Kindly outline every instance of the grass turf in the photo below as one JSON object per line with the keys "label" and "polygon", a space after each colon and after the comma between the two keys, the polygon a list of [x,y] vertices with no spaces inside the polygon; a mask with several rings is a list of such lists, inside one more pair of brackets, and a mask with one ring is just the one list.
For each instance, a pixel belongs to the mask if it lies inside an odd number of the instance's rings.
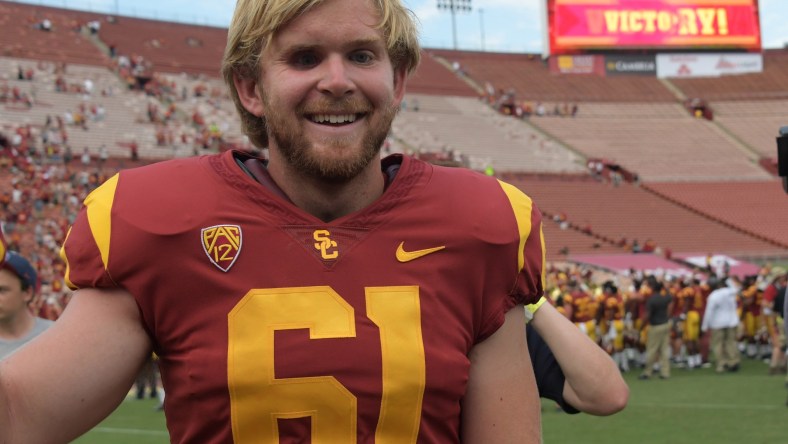
{"label": "grass turf", "polygon": [[[661,380],[657,377],[644,381],[637,379],[637,371],[625,375],[630,388],[630,401],[625,410],[611,417],[596,417],[584,414],[570,415],[559,412],[549,400],[541,403],[544,443],[612,444],[629,442],[643,444],[655,443],[774,444],[787,442],[784,419],[788,411],[784,376],[768,376],[766,364],[745,358],[738,373],[715,374],[713,369],[686,370],[674,368],[670,380]],[[81,444],[160,444],[169,442],[163,413],[155,410],[156,400],[138,400],[128,397],[115,412],[95,428],[74,442]]]}

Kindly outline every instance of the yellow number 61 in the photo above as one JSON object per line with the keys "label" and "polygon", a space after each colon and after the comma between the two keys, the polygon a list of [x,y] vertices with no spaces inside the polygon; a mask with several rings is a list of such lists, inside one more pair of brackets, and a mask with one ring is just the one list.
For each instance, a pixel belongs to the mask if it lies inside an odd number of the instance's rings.
{"label": "yellow number 61", "polygon": [[[248,292],[228,315],[228,380],[234,441],[241,443],[264,443],[279,442],[277,419],[311,417],[313,443],[356,442],[357,426],[357,412],[356,397],[331,375],[276,379],[274,373],[274,334],[276,330],[309,329],[310,339],[356,337],[354,310],[341,296],[328,286],[255,289]],[[367,315],[380,329],[382,357],[382,402],[375,436],[376,442],[417,442],[425,382],[425,362],[418,286],[365,287]]]}

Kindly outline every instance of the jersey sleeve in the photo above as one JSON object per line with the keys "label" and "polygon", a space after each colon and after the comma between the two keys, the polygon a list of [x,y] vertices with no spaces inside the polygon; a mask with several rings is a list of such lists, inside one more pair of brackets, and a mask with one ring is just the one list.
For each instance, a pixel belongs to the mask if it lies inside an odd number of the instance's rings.
{"label": "jersey sleeve", "polygon": [[112,288],[117,286],[107,271],[110,246],[111,220],[112,208],[115,194],[119,180],[118,173],[88,195],[84,202],[81,210],[68,232],[60,253],[62,259],[66,265],[65,281],[69,288],[74,289],[93,287],[98,288]]}
{"label": "jersey sleeve", "polygon": [[517,224],[519,240],[517,263],[517,276],[511,292],[514,304],[529,304],[537,302],[544,293],[545,281],[545,244],[542,226],[542,216],[532,199],[520,190],[512,185],[503,182],[499,182],[510,203]]}
{"label": "jersey sleeve", "polygon": [[0,267],[4,263],[6,254],[7,248],[6,240],[5,240],[3,232],[2,221],[0,221]]}

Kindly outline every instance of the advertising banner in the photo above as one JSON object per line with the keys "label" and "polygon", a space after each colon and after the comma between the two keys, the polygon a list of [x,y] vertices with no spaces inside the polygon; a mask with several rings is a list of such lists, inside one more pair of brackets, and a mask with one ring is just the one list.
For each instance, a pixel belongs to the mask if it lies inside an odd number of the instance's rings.
{"label": "advertising banner", "polygon": [[700,48],[723,49],[742,49],[760,52],[761,44],[757,0],[548,0],[548,18],[550,49],[552,54],[570,53],[584,50],[649,49],[696,49]]}
{"label": "advertising banner", "polygon": [[674,77],[718,77],[724,75],[754,73],[759,73],[763,71],[763,59],[762,54],[721,54],[660,54],[656,55],[657,67],[657,77],[663,78]]}
{"label": "advertising banner", "polygon": [[657,72],[656,63],[656,59],[654,55],[605,55],[605,70],[607,76],[630,75],[655,76]]}
{"label": "advertising banner", "polygon": [[591,55],[560,55],[549,58],[548,62],[549,69],[552,73],[569,74],[595,74],[604,75],[605,70],[603,64],[605,59],[601,56]]}

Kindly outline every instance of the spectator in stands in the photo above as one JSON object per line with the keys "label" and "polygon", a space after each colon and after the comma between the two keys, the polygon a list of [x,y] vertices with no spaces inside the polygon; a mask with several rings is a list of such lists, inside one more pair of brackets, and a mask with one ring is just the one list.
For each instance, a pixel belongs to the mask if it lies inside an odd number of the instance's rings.
{"label": "spectator in stands", "polygon": [[15,251],[6,251],[5,260],[0,271],[0,360],[28,342],[48,328],[53,322],[34,316],[29,308],[34,304],[37,295],[38,283],[37,273],[28,260]]}
{"label": "spectator in stands", "polygon": [[709,279],[708,284],[712,291],[707,300],[701,328],[703,332],[711,331],[711,350],[715,357],[715,369],[718,374],[727,371],[735,372],[739,370],[740,355],[737,345],[737,329],[739,325],[739,316],[737,308],[737,295],[740,290],[740,285],[735,277],[730,277],[726,281],[716,278]]}
{"label": "spectator in stands", "polygon": [[91,161],[91,155],[89,151],[89,150],[88,146],[84,147],[83,152],[81,156],[81,161],[83,166],[86,166],[90,165]]}
{"label": "spectator in stands", "polygon": [[36,28],[46,32],[48,32],[52,30],[52,23],[47,17],[40,22],[36,25]]}
{"label": "spectator in stands", "polygon": [[135,162],[139,160],[139,149],[138,145],[136,141],[132,141],[129,146],[130,152],[130,156],[131,160]]}
{"label": "spectator in stands", "polygon": [[99,148],[99,153],[98,157],[100,166],[104,166],[109,158],[109,154],[107,149],[105,145],[103,143]]}
{"label": "spectator in stands", "polygon": [[90,33],[90,34],[95,35],[99,33],[101,26],[101,24],[99,20],[92,20],[87,23],[87,27]]}

